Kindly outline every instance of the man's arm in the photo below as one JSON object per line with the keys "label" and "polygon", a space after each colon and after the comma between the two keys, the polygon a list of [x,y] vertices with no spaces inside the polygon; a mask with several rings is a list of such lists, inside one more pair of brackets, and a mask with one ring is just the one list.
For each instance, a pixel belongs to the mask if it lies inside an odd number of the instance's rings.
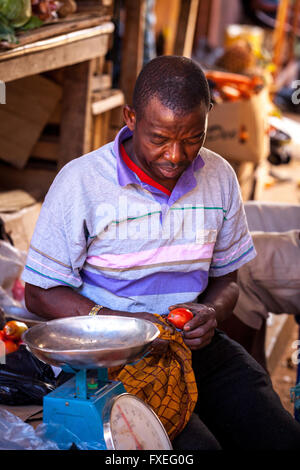
{"label": "man's arm", "polygon": [[216,311],[216,319],[218,324],[227,319],[231,314],[235,306],[238,299],[239,291],[237,280],[237,271],[235,271],[230,273],[223,276],[217,277],[210,277],[208,286],[203,294],[199,297],[198,301],[205,305],[210,304]]}
{"label": "man's arm", "polygon": [[[45,289],[39,287],[28,283],[25,283],[25,302],[28,310],[48,320],[66,317],[83,315],[87,315],[96,303],[78,293],[69,287],[61,286]],[[100,310],[99,314],[108,315],[114,315],[132,317],[147,320],[155,323],[159,323],[168,328],[157,319],[153,314],[145,312],[134,313],[122,311],[116,311],[105,307]],[[157,338],[152,344],[153,354],[163,354],[166,350],[168,346],[168,342]]]}
{"label": "man's arm", "polygon": [[79,294],[70,287],[60,286],[46,289],[27,283],[25,285],[25,302],[28,310],[48,320],[65,317],[83,315],[88,315],[89,312],[95,304],[93,301]]}
{"label": "man's arm", "polygon": [[187,303],[169,307],[170,310],[179,306],[189,308],[195,316],[183,327],[183,335],[185,343],[193,350],[202,348],[209,344],[214,334],[215,328],[223,321],[230,316],[237,301],[238,297],[237,273],[236,271],[219,277],[210,278],[208,286],[205,291],[198,299],[198,303]]}

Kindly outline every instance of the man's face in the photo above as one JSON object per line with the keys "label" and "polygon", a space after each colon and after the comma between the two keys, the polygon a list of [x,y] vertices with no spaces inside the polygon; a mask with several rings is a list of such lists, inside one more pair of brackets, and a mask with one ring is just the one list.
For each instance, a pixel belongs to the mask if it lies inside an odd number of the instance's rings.
{"label": "man's face", "polygon": [[153,98],[149,103],[145,109],[142,117],[138,120],[134,111],[128,107],[124,114],[126,123],[133,132],[133,137],[131,145],[129,148],[131,158],[150,176],[156,181],[168,188],[172,190],[180,176],[193,161],[197,156],[204,142],[207,128],[207,118],[208,110],[204,102],[186,114],[182,115],[177,114],[161,103],[157,98]]}

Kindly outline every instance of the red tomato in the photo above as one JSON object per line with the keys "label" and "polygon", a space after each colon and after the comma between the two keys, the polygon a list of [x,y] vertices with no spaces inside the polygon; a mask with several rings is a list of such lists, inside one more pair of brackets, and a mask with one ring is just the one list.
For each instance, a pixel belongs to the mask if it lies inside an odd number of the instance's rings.
{"label": "red tomato", "polygon": [[12,320],[6,323],[2,331],[7,339],[15,341],[19,341],[21,338],[21,336],[28,328],[26,324],[22,322]]}
{"label": "red tomato", "polygon": [[0,341],[4,341],[5,340],[5,336],[3,330],[0,330]]}
{"label": "red tomato", "polygon": [[5,342],[4,340],[5,346],[6,354],[9,354],[18,350],[19,346],[19,345],[14,342],[14,341],[6,339]]}
{"label": "red tomato", "polygon": [[185,308],[174,308],[176,309],[171,310],[167,318],[176,328],[182,329],[185,324],[186,323],[193,318],[193,315],[191,311]]}

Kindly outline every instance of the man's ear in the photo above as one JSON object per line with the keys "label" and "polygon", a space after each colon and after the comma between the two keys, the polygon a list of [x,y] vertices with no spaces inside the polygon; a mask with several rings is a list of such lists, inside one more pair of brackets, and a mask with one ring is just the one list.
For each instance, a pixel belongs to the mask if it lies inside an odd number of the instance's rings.
{"label": "man's ear", "polygon": [[123,117],[126,124],[131,131],[134,131],[136,124],[136,114],[133,108],[132,109],[129,105],[125,105],[125,106],[123,109]]}

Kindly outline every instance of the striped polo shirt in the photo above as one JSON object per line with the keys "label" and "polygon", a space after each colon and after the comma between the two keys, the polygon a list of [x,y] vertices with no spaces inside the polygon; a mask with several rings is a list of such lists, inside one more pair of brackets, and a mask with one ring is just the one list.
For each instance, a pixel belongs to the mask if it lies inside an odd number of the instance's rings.
{"label": "striped polo shirt", "polygon": [[207,286],[209,277],[222,276],[237,269],[256,255],[247,224],[236,175],[228,162],[218,155],[204,148],[182,175],[171,193],[166,192],[150,179],[142,178],[129,163],[124,161],[121,152],[121,143],[132,135],[128,128],[124,127],[113,142],[68,163],[57,175],[44,200],[31,242],[23,275],[23,281],[46,289],[61,285],[68,286],[84,296],[113,310],[167,314],[169,306],[176,303],[195,301]]}

